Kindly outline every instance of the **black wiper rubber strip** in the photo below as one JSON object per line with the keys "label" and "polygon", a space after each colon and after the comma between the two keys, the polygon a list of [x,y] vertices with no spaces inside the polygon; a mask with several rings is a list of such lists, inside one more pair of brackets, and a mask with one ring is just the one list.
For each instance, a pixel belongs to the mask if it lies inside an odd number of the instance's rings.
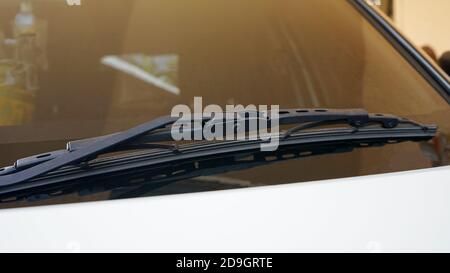
{"label": "black wiper rubber strip", "polygon": [[[36,161],[31,160],[32,164],[28,167],[24,169],[16,168],[21,164],[19,159],[14,167],[4,168],[0,173],[0,188],[18,184],[40,176],[65,166],[76,165],[93,159],[103,153],[107,153],[113,151],[122,145],[137,145],[151,141],[152,134],[150,133],[163,129],[177,121],[180,117],[175,117],[165,116],[143,124],[122,132],[98,138],[84,140],[80,142],[76,149],[69,143],[66,151],[62,150],[51,153],[52,157],[41,159],[37,156],[35,157]],[[416,124],[407,120],[390,115],[376,114],[369,115],[365,110],[359,109],[334,110],[330,109],[291,109],[289,110],[279,110],[279,124],[284,125],[289,124],[294,125],[298,125],[306,123],[324,123],[328,122],[346,124],[356,128],[364,126],[370,123],[376,123],[380,124],[385,128],[395,128],[400,123],[412,123],[424,129],[428,127]],[[166,130],[165,137],[158,136],[160,140],[171,140],[170,130]],[[242,119],[247,121],[252,118],[244,113],[238,113]],[[207,121],[212,118],[203,117],[201,121]]]}

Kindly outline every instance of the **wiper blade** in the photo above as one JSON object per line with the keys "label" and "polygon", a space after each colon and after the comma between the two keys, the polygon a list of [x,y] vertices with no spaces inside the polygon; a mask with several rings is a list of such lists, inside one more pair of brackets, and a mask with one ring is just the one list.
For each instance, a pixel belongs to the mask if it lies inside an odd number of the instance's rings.
{"label": "wiper blade", "polygon": [[179,146],[179,155],[169,151],[153,150],[142,152],[97,159],[81,167],[76,166],[64,168],[28,182],[8,188],[0,188],[0,203],[15,202],[21,200],[38,201],[70,194],[78,194],[82,196],[118,189],[127,190],[126,195],[119,195],[118,198],[136,196],[178,181],[189,179],[200,176],[206,176],[241,170],[282,161],[319,155],[349,152],[359,148],[379,147],[389,144],[400,143],[406,141],[422,141],[433,137],[436,132],[434,127],[424,132],[420,127],[406,126],[389,130],[375,126],[371,126],[356,131],[352,128],[342,128],[324,129],[293,134],[287,139],[281,137],[279,149],[272,152],[260,151],[258,142],[234,141],[208,144],[202,143],[187,144]]}
{"label": "wiper blade", "polygon": [[[17,161],[15,166],[5,168],[0,171],[0,188],[16,185],[36,178],[66,166],[75,165],[92,160],[101,154],[132,148],[132,146],[149,145],[143,147],[155,147],[153,142],[172,141],[169,125],[174,123],[180,118],[165,116],[119,133],[101,137],[67,143],[67,149],[31,157]],[[358,109],[341,110],[321,109],[295,109],[291,110],[279,110],[279,125],[296,125],[298,129],[288,132],[284,137],[288,137],[299,130],[299,126],[308,125],[312,127],[330,123],[348,124],[354,128],[360,128],[369,124],[376,123],[387,129],[396,127],[400,124],[409,124],[415,128],[419,127],[424,132],[422,138],[431,138],[436,129],[435,125],[425,126],[392,115],[368,114],[366,110]],[[252,118],[242,113],[237,113],[240,119],[248,120]],[[257,118],[270,116],[266,113],[258,113]],[[166,146],[175,152],[179,151],[176,146]],[[209,121],[213,117],[203,117],[203,122]],[[420,137],[420,133],[415,136]]]}

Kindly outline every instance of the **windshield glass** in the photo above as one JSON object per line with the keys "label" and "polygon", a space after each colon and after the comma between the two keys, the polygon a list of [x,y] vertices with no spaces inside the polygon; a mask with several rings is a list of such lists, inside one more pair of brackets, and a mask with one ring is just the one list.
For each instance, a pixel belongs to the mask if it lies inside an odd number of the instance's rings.
{"label": "windshield glass", "polygon": [[[8,0],[0,3],[0,166],[10,165],[19,158],[61,148],[69,140],[91,137],[120,131],[163,115],[168,115],[173,106],[180,104],[192,105],[194,96],[202,96],[205,104],[279,105],[283,108],[363,108],[370,112],[395,114],[421,122],[438,124],[443,140],[450,132],[450,106],[433,88],[366,20],[349,2],[320,0],[230,0],[222,1],[196,0],[82,0],[80,5],[68,5],[66,0]],[[360,150],[348,154],[320,156],[221,175],[249,185],[261,185],[308,181],[416,169],[448,164],[440,150],[415,143],[404,143],[393,146]]]}

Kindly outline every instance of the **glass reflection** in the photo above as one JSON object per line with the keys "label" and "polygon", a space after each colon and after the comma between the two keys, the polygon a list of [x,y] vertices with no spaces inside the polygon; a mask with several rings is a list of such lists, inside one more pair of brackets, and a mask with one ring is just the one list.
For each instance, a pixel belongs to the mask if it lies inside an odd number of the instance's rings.
{"label": "glass reflection", "polygon": [[37,18],[33,12],[33,7],[31,1],[27,0],[22,0],[17,14],[12,18],[10,31],[12,34],[12,38],[7,38],[4,31],[0,29],[0,125],[16,125],[32,122],[35,106],[35,99],[36,93],[39,88],[39,70],[45,70],[48,66],[46,54],[46,41],[47,29],[46,22]]}
{"label": "glass reflection", "polygon": [[168,92],[176,95],[180,95],[180,90],[177,86],[178,78],[178,55],[158,55],[154,56],[142,54],[129,54],[131,55],[115,56],[106,56],[101,59],[101,63],[107,66],[111,67],[157,87]]}

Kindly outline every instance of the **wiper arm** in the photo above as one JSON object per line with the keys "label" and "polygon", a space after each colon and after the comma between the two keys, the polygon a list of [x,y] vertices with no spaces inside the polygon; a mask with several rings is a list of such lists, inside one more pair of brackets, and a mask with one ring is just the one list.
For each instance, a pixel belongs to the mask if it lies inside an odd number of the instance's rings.
{"label": "wiper arm", "polygon": [[61,155],[32,167],[10,174],[0,176],[0,187],[8,186],[20,183],[36,177],[65,166],[86,161],[104,152],[125,142],[129,142],[140,136],[155,130],[162,128],[175,122],[179,118],[167,117],[163,117],[140,125],[118,134],[113,135],[91,144],[87,145],[81,149],[66,153],[62,153]]}
{"label": "wiper arm", "polygon": [[[68,142],[67,149],[27,158],[16,162],[15,166],[5,168],[0,171],[0,187],[6,187],[22,183],[43,175],[63,167],[78,164],[89,161],[101,154],[108,153],[117,150],[128,149],[132,146],[137,146],[153,142],[164,141],[172,141],[170,128],[166,128],[180,118],[165,116],[149,122],[119,133],[101,137],[72,142]],[[355,128],[359,128],[372,123],[378,123],[384,128],[395,128],[401,123],[411,123],[417,128],[417,124],[407,120],[390,115],[369,114],[364,110],[358,109],[340,110],[318,109],[297,109],[293,110],[279,110],[279,125],[293,125],[302,126],[305,124],[317,124],[336,123],[349,125]],[[437,128],[430,126],[425,126],[419,125],[421,129],[428,132],[421,137],[430,138],[430,133]],[[242,113],[238,113],[241,119],[248,120],[252,118],[247,116]],[[209,121],[213,117],[204,117],[203,122]],[[269,116],[264,113],[258,113],[258,117],[265,116]],[[173,151],[177,151],[176,147],[171,146]],[[288,132],[291,134],[295,132]]]}

